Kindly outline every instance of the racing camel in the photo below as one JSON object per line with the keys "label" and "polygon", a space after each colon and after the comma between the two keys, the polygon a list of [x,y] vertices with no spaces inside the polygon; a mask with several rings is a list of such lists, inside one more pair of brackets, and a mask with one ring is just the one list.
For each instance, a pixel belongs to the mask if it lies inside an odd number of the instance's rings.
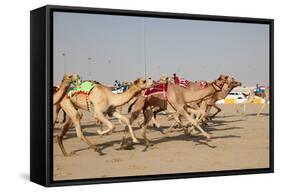
{"label": "racing camel", "polygon": [[125,104],[130,101],[133,97],[144,89],[152,86],[152,81],[142,78],[138,78],[140,79],[135,80],[128,90],[126,92],[118,94],[114,94],[111,90],[104,86],[99,84],[93,84],[86,94],[83,92],[78,92],[72,95],[68,94],[64,97],[60,103],[63,110],[67,115],[67,119],[60,132],[57,136],[57,141],[62,152],[64,156],[69,156],[74,153],[67,153],[64,147],[63,142],[63,137],[66,133],[72,123],[74,124],[77,136],[91,148],[98,152],[101,156],[101,151],[85,137],[81,129],[80,122],[81,116],[77,109],[88,110],[93,109],[94,118],[106,125],[108,129],[103,131],[97,130],[98,134],[103,135],[111,132],[114,130],[114,126],[106,117],[106,115],[112,116],[122,121],[127,125],[126,129],[129,128],[133,142],[137,143],[138,141],[135,137],[130,123],[127,118],[116,111],[116,107],[121,106]]}
{"label": "racing camel", "polygon": [[257,116],[258,117],[263,110],[264,108],[267,104],[270,98],[270,96],[269,89],[267,89],[263,92],[256,94],[258,93],[255,93],[254,89],[251,89],[249,92],[249,94],[243,94],[247,96],[247,100],[246,100],[241,104],[237,110],[238,113],[241,109],[243,106],[243,110],[242,114],[245,115],[246,113],[246,104],[253,103],[255,98],[255,96],[260,97],[264,99],[264,102],[261,107],[257,113],[256,117]]}
{"label": "racing camel", "polygon": [[226,81],[217,79],[211,83],[205,88],[200,90],[195,91],[195,90],[192,91],[185,88],[172,83],[161,84],[164,86],[164,91],[150,95],[146,96],[142,94],[138,95],[132,111],[130,120],[130,124],[132,124],[142,110],[144,114],[144,121],[141,127],[141,134],[145,141],[146,146],[150,146],[150,142],[146,136],[146,128],[153,115],[152,110],[153,107],[157,107],[162,110],[166,110],[168,102],[176,111],[175,116],[175,120],[180,123],[179,117],[180,115],[186,118],[190,124],[196,127],[208,140],[212,137],[201,128],[193,118],[186,112],[185,108],[185,104],[189,102],[193,102],[197,101],[214,94],[216,92],[221,90],[225,82]]}
{"label": "racing camel", "polygon": [[[192,102],[190,106],[193,107],[195,106],[195,109],[199,107],[196,105],[200,105],[199,109],[200,111],[198,112],[202,112],[203,110],[203,115],[200,117],[204,117],[198,120],[199,122],[204,119],[211,119],[215,117],[221,110],[216,104],[216,101],[223,99],[236,87],[242,85],[241,82],[236,81],[233,77],[228,76],[224,76],[225,81],[226,81],[222,88],[222,90],[214,93],[214,94],[209,97],[207,97],[197,103]],[[212,107],[216,108],[217,110],[213,115],[209,115],[210,111]],[[174,123],[173,125],[164,133],[166,133],[170,132],[173,128]]]}

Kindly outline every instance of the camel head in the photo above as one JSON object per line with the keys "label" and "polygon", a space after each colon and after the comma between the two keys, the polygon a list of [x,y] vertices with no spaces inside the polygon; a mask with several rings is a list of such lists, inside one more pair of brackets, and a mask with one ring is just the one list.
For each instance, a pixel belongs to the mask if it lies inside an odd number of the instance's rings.
{"label": "camel head", "polygon": [[78,84],[80,83],[80,76],[76,74],[65,74],[63,78],[62,83],[66,84],[67,86],[71,84],[71,83]]}
{"label": "camel head", "polygon": [[237,87],[242,85],[242,83],[238,81],[236,81],[234,77],[228,77],[227,81],[226,82],[227,85],[228,83],[228,87],[233,88]]}
{"label": "camel head", "polygon": [[141,89],[142,90],[150,87],[153,86],[153,82],[151,78],[146,79],[144,78],[139,78],[133,82],[133,85]]}
{"label": "camel head", "polygon": [[227,75],[220,74],[220,77],[219,75],[218,80],[221,80],[226,82],[228,80],[229,76]]}

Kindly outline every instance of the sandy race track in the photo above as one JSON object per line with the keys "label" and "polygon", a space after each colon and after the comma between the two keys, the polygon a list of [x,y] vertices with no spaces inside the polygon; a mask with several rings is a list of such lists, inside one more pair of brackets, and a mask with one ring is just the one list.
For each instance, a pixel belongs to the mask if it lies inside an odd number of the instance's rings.
{"label": "sandy race track", "polygon": [[[260,106],[252,104],[247,106],[247,116],[243,117],[236,112],[238,105],[220,105],[223,111],[204,129],[212,135],[211,141],[207,141],[201,135],[197,136],[187,136],[179,129],[166,135],[150,125],[147,136],[155,145],[146,151],[143,151],[145,147],[143,143],[134,146],[134,149],[128,150],[116,150],[118,147],[123,134],[123,127],[115,119],[111,119],[117,127],[115,132],[110,135],[100,136],[96,134],[97,127],[95,120],[85,111],[82,121],[83,132],[91,141],[100,147],[105,155],[100,156],[79,139],[76,136],[74,128],[71,128],[64,138],[65,147],[68,152],[75,151],[77,155],[69,157],[64,157],[59,149],[58,144],[54,142],[54,180],[62,180],[111,177],[122,176],[145,175],[174,173],[195,172],[222,170],[235,170],[240,169],[263,168],[269,167],[269,106],[267,105],[260,117],[256,117],[255,114]],[[173,123],[167,120],[167,116],[162,114],[157,117],[163,130]],[[137,137],[142,141],[137,121],[133,125]],[[56,124],[54,131],[54,136],[60,130],[61,124]]]}

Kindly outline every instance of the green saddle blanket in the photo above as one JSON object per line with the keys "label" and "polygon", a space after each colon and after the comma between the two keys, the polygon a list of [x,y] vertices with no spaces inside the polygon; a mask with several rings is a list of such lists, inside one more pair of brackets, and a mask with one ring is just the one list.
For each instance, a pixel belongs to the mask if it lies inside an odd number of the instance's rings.
{"label": "green saddle blanket", "polygon": [[76,94],[81,93],[85,94],[89,94],[90,91],[94,88],[96,84],[92,83],[94,82],[87,81],[83,81],[85,82],[81,82],[80,85],[73,87],[69,88],[68,93],[67,93],[69,97],[71,97],[75,95]]}

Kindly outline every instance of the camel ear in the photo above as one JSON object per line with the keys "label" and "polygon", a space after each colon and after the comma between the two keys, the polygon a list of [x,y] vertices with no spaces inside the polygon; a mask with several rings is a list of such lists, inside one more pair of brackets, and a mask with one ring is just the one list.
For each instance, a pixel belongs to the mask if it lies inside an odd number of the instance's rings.
{"label": "camel ear", "polygon": [[137,78],[134,82],[134,84],[138,84],[140,81],[139,77],[138,80]]}
{"label": "camel ear", "polygon": [[223,79],[225,76],[222,74],[220,74],[219,79]]}

